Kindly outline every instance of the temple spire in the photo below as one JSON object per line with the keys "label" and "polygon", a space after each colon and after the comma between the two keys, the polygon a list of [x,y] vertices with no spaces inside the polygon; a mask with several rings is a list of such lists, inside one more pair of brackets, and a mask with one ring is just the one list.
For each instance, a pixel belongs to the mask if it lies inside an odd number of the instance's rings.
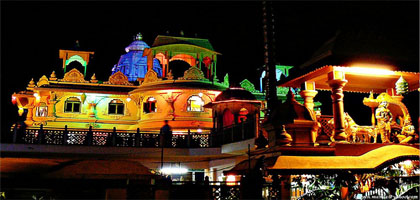
{"label": "temple spire", "polygon": [[141,41],[143,37],[141,33],[139,33],[135,36],[135,40],[137,40]]}

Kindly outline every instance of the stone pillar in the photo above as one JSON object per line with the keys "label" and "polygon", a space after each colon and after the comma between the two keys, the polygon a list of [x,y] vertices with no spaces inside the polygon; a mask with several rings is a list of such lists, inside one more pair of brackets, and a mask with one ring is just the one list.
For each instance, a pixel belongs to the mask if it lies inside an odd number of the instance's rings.
{"label": "stone pillar", "polygon": [[342,141],[346,140],[347,136],[345,132],[344,131],[344,108],[343,99],[344,95],[343,92],[343,88],[348,81],[344,79],[344,72],[335,71],[328,73],[328,79],[327,84],[331,87],[332,91],[331,97],[332,99],[333,108],[334,126],[334,139],[337,141]]}

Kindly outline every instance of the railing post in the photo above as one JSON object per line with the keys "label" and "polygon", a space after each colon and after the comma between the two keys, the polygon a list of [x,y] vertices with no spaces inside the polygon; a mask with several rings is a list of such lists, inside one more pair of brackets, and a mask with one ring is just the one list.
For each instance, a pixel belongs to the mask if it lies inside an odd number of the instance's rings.
{"label": "railing post", "polygon": [[86,139],[86,143],[85,144],[89,146],[91,146],[93,141],[93,135],[92,126],[90,126],[85,139]]}
{"label": "railing post", "polygon": [[191,133],[190,129],[188,129],[187,142],[187,147],[190,148],[191,146]]}
{"label": "railing post", "polygon": [[43,125],[41,123],[40,128],[38,132],[38,144],[42,144],[43,143],[44,135]]}
{"label": "railing post", "polygon": [[68,142],[68,128],[66,124],[65,127],[63,134],[63,143],[64,145],[68,144],[67,140]]}
{"label": "railing post", "polygon": [[136,147],[140,146],[140,128],[137,128],[137,131],[135,135],[135,145]]}
{"label": "railing post", "polygon": [[117,135],[116,131],[116,127],[113,127],[112,138],[112,146],[116,146],[116,139]]}

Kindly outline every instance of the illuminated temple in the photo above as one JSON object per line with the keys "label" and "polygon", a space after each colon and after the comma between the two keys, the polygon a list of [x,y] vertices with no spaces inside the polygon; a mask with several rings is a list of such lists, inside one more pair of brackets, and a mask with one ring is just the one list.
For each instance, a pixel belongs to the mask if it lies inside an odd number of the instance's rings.
{"label": "illuminated temple", "polygon": [[[310,197],[316,196],[321,188],[329,191],[333,198],[367,198],[381,191],[380,184],[389,185],[389,174],[385,174],[384,169],[399,172],[398,181],[401,186],[397,192],[385,187],[386,194],[400,195],[420,187],[413,182],[420,174],[418,132],[413,125],[418,116],[412,116],[403,101],[404,95],[419,91],[419,73],[368,68],[357,66],[323,66],[300,76],[288,76],[292,66],[275,65],[278,84],[276,96],[278,103],[272,114],[266,116],[267,104],[261,81],[259,90],[246,78],[238,87],[230,86],[228,75],[219,81],[216,71],[217,57],[222,55],[215,51],[207,39],[164,36],[157,36],[151,47],[143,41],[139,33],[111,70],[108,80],[97,80],[96,75],[86,76],[89,58],[94,52],[70,50],[60,50],[60,57],[63,61],[64,77],[59,77],[53,72],[36,80],[32,79],[25,90],[12,94],[12,101],[17,107],[22,120],[13,125],[8,143],[2,143],[2,181],[8,181],[6,193],[15,198],[26,197],[24,188],[32,188],[45,196],[60,198],[101,198],[110,199],[187,197],[182,195],[184,182],[194,182],[196,187],[188,191],[196,198],[219,199],[257,198],[274,199],[296,199],[303,196]],[[344,109],[344,92],[366,93],[366,97],[361,100],[371,111],[371,125],[360,125]],[[321,115],[320,108],[321,103],[314,100],[319,90],[331,91],[333,115]],[[172,129],[172,135],[164,141],[160,130],[166,119]],[[206,175],[211,183],[207,192],[200,189]],[[174,187],[169,190],[162,175],[170,175]],[[322,179],[324,185],[314,188],[313,184],[316,179]],[[95,184],[96,193],[81,189]],[[39,187],[32,185],[39,180],[46,180]],[[246,189],[251,182],[256,194]],[[75,61],[82,70],[70,67]],[[68,189],[59,188],[60,183]]]}

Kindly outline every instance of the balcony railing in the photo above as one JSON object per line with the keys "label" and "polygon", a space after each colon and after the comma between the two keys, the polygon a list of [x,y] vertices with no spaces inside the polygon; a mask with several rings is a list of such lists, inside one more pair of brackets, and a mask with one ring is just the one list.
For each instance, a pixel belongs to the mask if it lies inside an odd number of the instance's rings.
{"label": "balcony railing", "polygon": [[53,129],[45,128],[41,125],[40,128],[34,128],[20,129],[16,127],[12,128],[12,137],[9,141],[14,143],[35,144],[62,145],[76,145],[99,146],[137,147],[162,147],[162,145],[168,148],[198,148],[219,147],[224,144],[230,143],[252,138],[254,137],[253,129],[246,123],[235,126],[229,127],[218,133],[200,133],[188,131],[188,133],[182,134],[173,134],[169,142],[163,141],[166,140],[159,132],[141,131],[138,128],[137,131],[122,131],[114,129],[112,130],[96,130],[91,127],[88,129],[73,129],[65,127],[61,129],[57,128]]}

